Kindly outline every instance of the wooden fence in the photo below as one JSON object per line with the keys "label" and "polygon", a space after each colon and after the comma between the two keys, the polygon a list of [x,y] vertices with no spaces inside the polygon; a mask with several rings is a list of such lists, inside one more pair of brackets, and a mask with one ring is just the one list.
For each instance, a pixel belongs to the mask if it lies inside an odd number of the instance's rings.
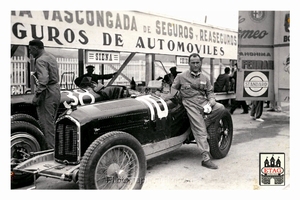
{"label": "wooden fence", "polygon": [[10,78],[11,82],[11,94],[22,94],[25,92],[26,88],[27,69],[27,60],[23,57],[19,57],[19,56],[17,57],[12,57],[11,60]]}
{"label": "wooden fence", "polygon": [[[11,94],[13,95],[18,94],[22,94],[27,93],[25,92],[31,89],[26,86],[27,78],[29,77],[28,74],[27,65],[28,61],[26,58],[17,56],[19,57],[12,57],[11,60],[10,83],[11,81]],[[60,78],[61,88],[68,88],[72,87],[73,83],[73,79],[74,79],[79,76],[78,75],[78,59],[66,58],[57,58],[57,60],[59,67],[59,72]]]}
{"label": "wooden fence", "polygon": [[[11,94],[24,94],[31,89],[26,86],[28,75],[27,65],[28,61],[27,58],[21,57],[12,57],[11,60]],[[69,89],[75,86],[73,81],[78,75],[78,58],[57,58],[58,66],[59,64],[60,85],[62,89]],[[146,63],[142,60],[128,62],[128,65],[117,78],[114,83],[118,85],[128,85],[133,76],[137,83],[142,83],[145,79],[145,67]],[[106,74],[116,72],[122,66],[119,64],[104,64],[104,70]],[[214,80],[215,81],[218,75],[222,72],[225,67],[225,65],[216,66],[218,65],[215,65]],[[162,67],[156,67],[155,72],[155,78],[162,77],[166,74]],[[202,70],[207,76],[210,76],[210,66],[204,64]],[[176,65],[172,62],[165,62],[164,65],[167,72],[169,72],[169,68]],[[96,64],[94,74],[100,74],[100,66]],[[179,71],[183,71],[189,67],[186,66],[181,69],[179,67]],[[104,83],[105,84],[110,80],[105,80]]]}
{"label": "wooden fence", "polygon": [[59,67],[60,82],[60,84],[61,88],[68,89],[74,87],[74,81],[77,76],[78,78],[78,59],[74,58],[57,58],[57,60]]}
{"label": "wooden fence", "polygon": [[[11,94],[14,95],[19,94],[23,94],[30,90],[26,85],[29,71],[28,73],[27,66],[28,60],[23,57],[12,57],[11,60]],[[59,67],[60,85],[62,89],[69,89],[76,86],[74,84],[74,80],[78,75],[78,58],[57,58],[57,60]],[[121,74],[117,79],[114,84],[130,85],[129,84],[131,77],[135,78],[136,82],[140,82],[145,79],[145,61],[132,61],[128,64],[129,66],[124,69]],[[104,64],[104,70],[106,74],[113,73],[117,71],[121,66],[120,64]],[[94,74],[100,74],[100,66],[96,64]],[[108,79],[103,82],[108,83]]]}

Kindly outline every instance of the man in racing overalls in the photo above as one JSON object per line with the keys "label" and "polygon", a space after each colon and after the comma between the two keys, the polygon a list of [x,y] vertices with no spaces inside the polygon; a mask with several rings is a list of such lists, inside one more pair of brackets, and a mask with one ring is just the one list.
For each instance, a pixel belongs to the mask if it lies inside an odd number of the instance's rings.
{"label": "man in racing overalls", "polygon": [[178,91],[180,91],[182,98],[182,102],[187,112],[189,118],[191,130],[195,138],[197,145],[199,148],[203,159],[202,166],[212,169],[216,169],[219,167],[214,164],[211,160],[209,145],[207,139],[208,135],[205,122],[204,120],[203,113],[210,113],[211,111],[210,117],[214,119],[223,112],[225,108],[222,104],[215,102],[215,96],[213,92],[213,88],[208,78],[201,72],[202,64],[202,59],[199,54],[194,53],[189,56],[189,61],[190,69],[182,73],[177,75],[171,88],[171,94],[174,95]]}
{"label": "man in racing overalls", "polygon": [[36,72],[34,74],[36,78],[36,85],[37,85],[34,96],[32,102],[36,107],[39,121],[42,131],[44,134],[49,148],[54,148],[55,140],[54,141],[55,131],[55,121],[59,106],[61,96],[60,92],[59,77],[59,71],[57,62],[55,58],[52,54],[47,53],[44,49],[44,45],[42,41],[38,40],[33,40],[29,42],[29,51],[35,59],[34,63]]}

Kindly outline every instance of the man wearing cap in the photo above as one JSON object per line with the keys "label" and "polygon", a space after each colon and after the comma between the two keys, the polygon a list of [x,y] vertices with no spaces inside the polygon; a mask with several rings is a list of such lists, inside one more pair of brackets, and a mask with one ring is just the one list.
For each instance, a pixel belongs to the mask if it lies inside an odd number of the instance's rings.
{"label": "man wearing cap", "polygon": [[44,50],[44,45],[42,41],[38,40],[31,40],[29,43],[29,53],[35,58],[34,65],[36,70],[34,74],[36,78],[36,88],[34,96],[32,102],[36,107],[39,121],[42,131],[44,134],[49,148],[54,148],[55,140],[54,142],[55,128],[55,121],[58,110],[59,105],[61,96],[60,92],[59,77],[59,71],[57,62],[54,56]]}
{"label": "man wearing cap", "polygon": [[199,54],[194,53],[189,56],[189,63],[190,69],[180,74],[178,74],[173,83],[171,89],[171,95],[175,95],[179,91],[182,97],[182,102],[187,112],[189,118],[191,130],[198,146],[203,159],[202,162],[202,166],[212,169],[216,169],[219,167],[211,161],[210,150],[209,145],[207,139],[207,135],[208,135],[205,122],[203,117],[204,113],[210,113],[209,117],[214,121],[225,109],[223,105],[216,102],[215,97],[212,86],[208,78],[201,72],[202,64],[202,59]]}
{"label": "man wearing cap", "polygon": [[171,73],[165,75],[163,79],[163,83],[164,82],[170,85],[171,86],[174,81],[175,77],[176,79],[177,74],[178,74],[182,72],[177,72],[177,70],[176,66],[172,67],[171,66],[170,71]]}
{"label": "man wearing cap", "polygon": [[75,79],[75,84],[79,87],[84,77],[91,77],[91,81],[97,84],[98,82],[98,80],[106,79],[110,79],[113,78],[116,73],[116,72],[111,74],[101,75],[93,74],[94,70],[95,67],[92,65],[88,65],[87,67],[86,65],[87,73]]}

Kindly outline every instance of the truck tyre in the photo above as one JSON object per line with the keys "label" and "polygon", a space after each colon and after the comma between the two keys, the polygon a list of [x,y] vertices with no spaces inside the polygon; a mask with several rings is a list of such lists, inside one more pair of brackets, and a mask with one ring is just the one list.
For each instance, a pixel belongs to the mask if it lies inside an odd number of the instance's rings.
{"label": "truck tyre", "polygon": [[28,122],[39,128],[41,130],[39,122],[35,118],[30,115],[21,113],[17,113],[19,114],[15,114],[11,116],[11,122],[16,121],[23,121]]}
{"label": "truck tyre", "polygon": [[208,144],[209,142],[210,150],[210,154],[211,154],[213,158],[218,159],[224,158],[228,153],[230,149],[233,137],[233,125],[231,116],[228,110],[224,110],[224,111],[220,116],[219,120],[214,121],[216,122],[211,123],[207,130],[209,135]]}
{"label": "truck tyre", "polygon": [[144,152],[141,145],[136,138],[131,135],[124,132],[114,131],[105,134],[96,139],[89,147],[86,151],[80,164],[79,175],[79,188],[82,189],[141,189],[144,182],[146,171],[146,160]]}
{"label": "truck tyre", "polygon": [[[11,169],[19,163],[27,159],[30,152],[34,152],[48,149],[47,148],[47,144],[43,134],[37,127],[28,122],[20,121],[12,121],[11,124]],[[32,174],[24,173],[18,173],[11,177],[11,188],[22,187],[20,186],[25,186],[32,183],[34,179]]]}

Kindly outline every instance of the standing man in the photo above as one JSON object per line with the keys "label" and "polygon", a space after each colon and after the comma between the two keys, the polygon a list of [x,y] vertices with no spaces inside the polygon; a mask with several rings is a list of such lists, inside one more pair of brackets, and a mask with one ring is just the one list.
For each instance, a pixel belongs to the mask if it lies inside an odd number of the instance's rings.
{"label": "standing man", "polygon": [[[228,67],[227,66],[224,70],[224,74],[220,74],[217,79],[215,83],[214,84],[214,92],[224,92],[228,93],[230,89],[230,77],[229,72],[230,74],[230,68]],[[220,100],[219,102],[223,104],[224,106],[228,106],[229,104],[229,99],[224,99],[226,100]]]}
{"label": "standing man", "polygon": [[90,65],[86,66],[87,73],[75,79],[75,84],[79,87],[80,84],[84,77],[91,77],[91,82],[95,84],[98,84],[98,80],[106,79],[110,79],[114,77],[114,76],[117,72],[110,74],[102,75],[98,75],[93,73],[95,68],[93,65]]}
{"label": "standing man", "polygon": [[[240,114],[248,114],[248,106],[246,102],[246,101],[243,100],[239,101],[235,100],[237,99],[232,99],[232,105],[231,103],[230,113],[233,114],[237,107],[242,106],[243,110],[244,111]],[[236,94],[237,73],[238,68],[239,69],[237,64],[236,62],[233,69],[234,69],[232,76],[231,77],[232,86],[233,85],[234,85],[233,89]]]}
{"label": "standing man", "polygon": [[59,71],[57,62],[55,58],[52,54],[47,53],[44,49],[44,45],[42,41],[38,40],[33,40],[29,42],[29,52],[35,59],[34,63],[36,72],[34,74],[36,77],[36,90],[32,102],[36,107],[39,121],[42,131],[44,134],[49,148],[54,148],[55,140],[54,142],[55,130],[55,121],[58,110],[59,105],[61,96],[60,92],[59,79]]}
{"label": "standing man", "polygon": [[221,104],[216,102],[212,86],[208,78],[201,72],[202,64],[202,59],[199,54],[194,53],[189,56],[189,63],[190,69],[182,73],[177,75],[172,86],[171,91],[171,95],[175,95],[176,91],[180,91],[182,98],[182,102],[187,112],[189,118],[190,124],[191,129],[201,153],[203,159],[202,166],[212,169],[216,169],[219,167],[211,161],[209,145],[207,139],[207,134],[208,136],[206,125],[203,117],[204,113],[212,113],[208,116],[213,119],[219,116],[226,108]]}
{"label": "standing man", "polygon": [[230,77],[229,72],[230,74],[230,68],[228,67],[227,66],[224,70],[224,74],[220,74],[217,79],[214,85],[214,92],[224,92],[228,93],[228,92],[230,89]]}
{"label": "standing man", "polygon": [[252,106],[250,114],[250,117],[254,120],[261,122],[265,121],[264,120],[260,118],[263,112],[263,107],[264,101],[252,101]]}

